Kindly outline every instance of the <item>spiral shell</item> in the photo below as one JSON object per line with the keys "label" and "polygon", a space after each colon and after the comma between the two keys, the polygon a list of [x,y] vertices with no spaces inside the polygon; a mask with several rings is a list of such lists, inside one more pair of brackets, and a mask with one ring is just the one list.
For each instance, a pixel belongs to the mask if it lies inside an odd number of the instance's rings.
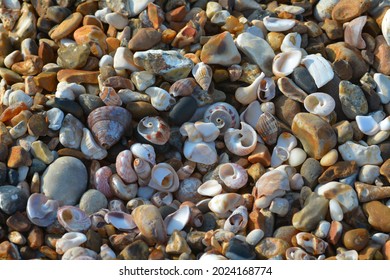
{"label": "spiral shell", "polygon": [[105,214],[104,219],[108,224],[112,224],[113,226],[119,230],[124,231],[129,231],[137,227],[132,216],[129,214],[122,212],[116,211],[112,211]]}
{"label": "spiral shell", "polygon": [[96,109],[91,112],[88,117],[88,125],[97,141],[103,148],[108,149],[118,142],[125,132],[130,129],[131,119],[131,114],[125,109],[121,107],[115,106],[104,106]]}
{"label": "spiral shell", "polygon": [[275,83],[273,79],[271,78],[265,78],[263,79],[262,79],[257,89],[257,96],[260,101],[265,102],[272,100],[275,96]]}
{"label": "spiral shell", "polygon": [[327,116],[333,112],[335,108],[335,100],[329,95],[325,93],[320,92],[316,92],[307,96],[304,100],[304,106],[307,111],[313,114],[315,114],[321,116]]}
{"label": "spiral shell", "polygon": [[171,192],[163,192],[159,191],[154,194],[153,195],[150,200],[156,207],[162,207],[160,206],[170,205],[173,201],[173,196]]}
{"label": "spiral shell", "polygon": [[95,185],[96,189],[103,193],[107,198],[109,198],[113,197],[113,194],[111,190],[109,182],[109,178],[111,177],[112,173],[111,169],[107,166],[103,166],[96,171],[95,178]]}
{"label": "spiral shell", "polygon": [[136,197],[138,188],[138,184],[130,184],[126,185],[118,174],[115,174],[110,177],[110,185],[112,193],[118,198],[124,201],[128,201]]}
{"label": "spiral shell", "polygon": [[148,141],[154,144],[159,145],[164,145],[169,140],[170,136],[170,129],[169,125],[160,117],[159,116],[151,117],[147,117],[149,116],[145,117],[138,123],[137,130],[140,135]]}
{"label": "spiral shell", "polygon": [[99,160],[103,159],[108,155],[107,150],[104,149],[98,145],[93,137],[91,132],[87,128],[83,128],[83,136],[81,142],[80,148],[82,152],[87,158],[91,159],[95,159]]}
{"label": "spiral shell", "polygon": [[130,150],[124,150],[119,153],[116,159],[116,170],[119,176],[127,183],[132,183],[134,182],[138,179],[136,174],[132,166],[133,160],[133,156]]}
{"label": "spiral shell", "polygon": [[186,206],[190,207],[190,218],[188,224],[192,227],[199,227],[203,225],[204,219],[202,212],[198,209],[194,203],[190,201],[186,201],[181,204],[180,208],[182,207],[186,207]]}
{"label": "spiral shell", "polygon": [[244,206],[239,206],[238,208],[234,210],[232,214],[226,219],[224,226],[224,230],[236,233],[245,228],[248,222],[248,212],[246,207]]}
{"label": "spiral shell", "polygon": [[134,169],[135,173],[136,172],[138,179],[138,184],[141,186],[146,186],[148,183],[150,179],[151,171],[151,167],[149,163],[145,160],[141,158],[136,158],[133,163]]}
{"label": "spiral shell", "polygon": [[168,192],[172,192],[176,191],[179,187],[179,179],[175,171],[172,166],[166,163],[159,163],[152,168],[151,175],[151,179],[148,186],[159,191]]}
{"label": "spiral shell", "polygon": [[225,163],[220,166],[218,170],[218,174],[220,178],[226,186],[230,189],[236,190],[241,188],[245,186],[248,180],[248,175],[245,169],[241,166],[237,164],[233,163]]}
{"label": "spiral shell", "polygon": [[192,74],[197,82],[201,87],[202,89],[207,91],[209,89],[212,79],[212,71],[211,67],[206,64],[202,62],[196,64],[192,70]]}
{"label": "spiral shell", "polygon": [[63,254],[68,250],[72,248],[80,246],[82,244],[87,241],[87,237],[83,233],[77,232],[69,232],[64,234],[61,238],[57,240],[55,247],[56,247],[56,252],[59,254]]}
{"label": "spiral shell", "polygon": [[229,77],[230,81],[234,82],[235,81],[239,80],[242,74],[242,67],[240,65],[234,64],[236,65],[231,65],[228,69]]}
{"label": "spiral shell", "polygon": [[43,194],[38,193],[34,193],[28,198],[26,209],[29,220],[34,224],[42,227],[46,227],[50,225],[55,222],[57,215],[57,211],[60,204],[55,200],[50,200]]}
{"label": "spiral shell", "polygon": [[256,130],[259,134],[266,144],[271,145],[275,144],[277,140],[279,130],[279,126],[277,121],[274,116],[267,112],[261,115],[256,125]]}
{"label": "spiral shell", "polygon": [[155,165],[156,161],[156,156],[155,151],[152,145],[146,144],[134,143],[130,148],[131,152],[133,153],[134,157],[139,158],[145,160],[150,163],[150,164]]}
{"label": "spiral shell", "polygon": [[222,135],[230,128],[239,128],[239,116],[237,110],[231,105],[227,103],[223,102],[217,102],[217,103],[210,105],[207,109],[204,114],[204,121],[213,123],[217,126],[220,131],[220,135]]}
{"label": "spiral shell", "polygon": [[166,111],[170,109],[176,102],[175,98],[174,98],[165,90],[161,88],[157,87],[150,87],[144,92],[149,96],[150,96],[152,106],[156,109],[160,111]]}
{"label": "spiral shell", "polygon": [[249,125],[241,121],[241,129],[234,129],[232,128],[227,130],[224,136],[224,141],[227,148],[230,152],[236,155],[243,156],[250,154],[256,147],[257,141],[257,135],[255,130]]}
{"label": "spiral shell", "polygon": [[91,226],[91,221],[87,214],[85,212],[78,208],[73,206],[63,206],[58,209],[57,214],[57,218],[60,224],[69,232],[79,232],[88,230]]}
{"label": "spiral shell", "polygon": [[192,175],[195,170],[196,166],[196,163],[191,161],[186,161],[183,165],[177,172],[179,179],[179,180],[183,180],[188,178]]}
{"label": "spiral shell", "polygon": [[235,99],[243,105],[247,105],[256,100],[257,98],[257,92],[258,88],[261,83],[261,81],[265,78],[265,74],[262,72],[249,86],[245,87],[239,87],[235,92]]}
{"label": "spiral shell", "polygon": [[194,78],[184,78],[186,79],[181,79],[172,84],[172,85],[169,89],[169,93],[175,97],[182,96],[188,96],[192,95],[193,92],[196,87],[198,86]]}
{"label": "spiral shell", "polygon": [[208,205],[210,210],[215,213],[221,215],[229,212],[244,204],[244,199],[240,194],[232,193],[226,193],[224,194],[220,194],[215,196],[209,201]]}

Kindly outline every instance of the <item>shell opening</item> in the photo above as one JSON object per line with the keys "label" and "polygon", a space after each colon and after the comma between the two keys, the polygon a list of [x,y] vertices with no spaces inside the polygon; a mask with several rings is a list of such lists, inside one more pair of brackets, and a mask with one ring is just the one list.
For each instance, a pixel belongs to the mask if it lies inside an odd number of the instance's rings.
{"label": "shell opening", "polygon": [[71,210],[64,210],[62,214],[62,217],[65,222],[68,222],[72,220],[73,219],[73,215]]}

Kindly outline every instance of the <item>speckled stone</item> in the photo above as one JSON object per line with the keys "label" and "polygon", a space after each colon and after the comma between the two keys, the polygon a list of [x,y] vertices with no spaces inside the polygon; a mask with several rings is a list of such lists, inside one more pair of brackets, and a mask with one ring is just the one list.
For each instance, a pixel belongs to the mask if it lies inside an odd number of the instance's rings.
{"label": "speckled stone", "polygon": [[7,185],[3,186],[0,186],[0,210],[9,215],[11,215],[17,211],[23,211],[25,208],[27,204],[27,200],[28,198],[26,194],[23,190],[13,186]]}
{"label": "speckled stone", "polygon": [[104,194],[99,191],[94,189],[90,189],[83,194],[80,200],[80,206],[79,204],[80,209],[87,213],[89,215],[98,212],[100,209],[107,208],[108,201]]}
{"label": "speckled stone", "polygon": [[149,248],[147,244],[143,241],[141,240],[137,240],[127,246],[122,250],[118,256],[119,259],[126,260],[147,260],[149,256]]}
{"label": "speckled stone", "polygon": [[263,259],[270,259],[280,257],[284,259],[285,259],[285,254],[286,250],[290,247],[289,243],[288,243],[282,239],[278,238],[268,237],[262,240],[255,248],[256,253],[258,258]]}

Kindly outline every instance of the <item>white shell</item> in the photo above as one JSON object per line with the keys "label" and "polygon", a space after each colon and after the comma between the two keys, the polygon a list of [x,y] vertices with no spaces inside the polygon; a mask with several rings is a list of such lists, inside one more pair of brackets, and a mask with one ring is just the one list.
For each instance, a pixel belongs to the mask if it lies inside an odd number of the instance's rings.
{"label": "white shell", "polygon": [[152,106],[156,109],[160,111],[166,111],[170,109],[176,102],[175,98],[171,96],[168,92],[161,88],[157,87],[150,87],[144,92],[149,96],[150,96]]}
{"label": "white shell", "polygon": [[268,113],[272,115],[275,115],[276,111],[275,110],[275,104],[272,102],[265,102],[261,104],[261,109],[263,112],[264,113]]}
{"label": "white shell", "polygon": [[343,211],[340,205],[336,199],[332,199],[329,201],[329,205],[330,215],[332,220],[335,221],[341,222],[343,219]]}
{"label": "white shell", "polygon": [[172,166],[166,163],[159,163],[152,168],[151,175],[151,179],[148,186],[159,191],[168,192],[172,192],[176,191],[179,187],[179,180],[175,170],[174,170]]}
{"label": "white shell", "polygon": [[199,260],[204,261],[208,261],[225,260],[229,260],[222,255],[220,255],[212,253],[207,252],[203,254],[202,255]]}
{"label": "white shell", "polygon": [[380,130],[380,126],[379,125],[372,116],[356,116],[356,122],[360,131],[365,134],[368,135],[374,135]]}
{"label": "white shell", "polygon": [[197,192],[202,195],[205,196],[213,197],[221,193],[222,191],[222,187],[218,182],[217,180],[209,180],[205,182],[200,186],[198,187]]}
{"label": "white shell", "polygon": [[185,227],[189,220],[191,215],[190,207],[188,206],[183,206],[178,209],[178,210],[171,214],[167,216],[164,220],[164,222],[166,229],[168,235],[172,235],[172,233],[176,230],[180,231],[181,230]]}
{"label": "white shell", "polygon": [[216,163],[218,158],[217,157],[217,153],[215,147],[215,143],[213,142],[192,142],[187,140],[184,144],[183,152],[185,157],[189,160],[198,163],[209,165]]}
{"label": "white shell", "polygon": [[69,232],[64,234],[61,238],[57,240],[56,245],[56,251],[57,253],[62,255],[63,254],[68,250],[74,247],[77,247],[87,241],[87,237],[83,233],[77,232]]}
{"label": "white shell", "polygon": [[313,114],[315,114],[321,116],[327,116],[333,112],[335,108],[335,100],[329,95],[325,93],[320,92],[317,92],[310,94],[305,98],[304,102],[304,106],[307,111]]}
{"label": "white shell", "polygon": [[216,140],[220,133],[219,129],[213,124],[215,123],[198,121],[194,123],[187,122],[183,124],[180,128],[180,133],[184,136],[188,136],[188,141],[193,142],[211,142],[215,140]]}
{"label": "white shell", "polygon": [[323,86],[333,79],[334,75],[334,73],[330,64],[327,60],[320,55],[316,55],[312,54],[303,58],[301,62],[303,63],[313,78],[318,88],[322,87]]}
{"label": "white shell", "polygon": [[366,48],[366,44],[361,35],[362,34],[362,30],[367,20],[367,16],[360,16],[347,23],[344,23],[343,28],[344,26],[344,41],[350,45],[355,47],[359,49],[364,49]]}
{"label": "white shell", "polygon": [[382,33],[386,41],[388,46],[390,46],[390,12],[388,9],[382,21],[381,30],[382,28]]}
{"label": "white shell", "polygon": [[123,212],[116,211],[112,211],[105,214],[104,219],[106,222],[111,224],[116,228],[119,230],[124,231],[128,231],[137,227],[131,215]]}
{"label": "white shell", "polygon": [[253,82],[252,84],[246,87],[239,87],[235,92],[235,97],[237,101],[244,105],[248,105],[249,104],[257,99],[257,90],[261,82],[264,78],[265,74],[262,72]]}
{"label": "white shell", "polygon": [[132,153],[135,158],[140,158],[144,160],[145,160],[153,165],[157,164],[156,163],[156,155],[153,146],[149,144],[145,144],[135,143],[130,148],[130,149]]}
{"label": "white shell", "polygon": [[56,108],[52,108],[46,112],[46,115],[49,122],[49,128],[55,131],[59,130],[61,128],[62,122],[64,118],[64,114],[60,109]]}
{"label": "white shell", "polygon": [[272,31],[277,32],[286,31],[294,27],[296,23],[295,20],[287,19],[283,19],[267,16],[263,19],[263,22],[265,26],[268,31]]}
{"label": "white shell", "polygon": [[382,74],[380,73],[375,73],[373,76],[374,80],[376,83],[377,84],[376,91],[380,98],[382,104],[386,104],[390,102],[390,77]]}
{"label": "white shell", "polygon": [[284,38],[280,47],[282,52],[285,52],[291,50],[300,50],[302,39],[301,35],[299,33],[295,32],[290,32],[292,33],[288,33]]}
{"label": "white shell", "polygon": [[133,163],[135,173],[137,174],[138,180],[138,184],[141,186],[146,186],[148,183],[150,179],[151,171],[151,167],[148,161],[145,160],[141,158],[136,158]]}
{"label": "white shell", "polygon": [[248,212],[246,207],[244,206],[239,206],[238,208],[234,210],[232,214],[226,219],[224,226],[224,230],[236,233],[245,228],[248,222]]}
{"label": "white shell", "polygon": [[220,178],[223,182],[228,188],[236,190],[241,188],[245,186],[248,180],[248,175],[245,169],[241,166],[237,164],[233,163],[225,163],[220,166],[218,170],[218,174]]}
{"label": "white shell", "polygon": [[196,64],[192,70],[192,74],[194,77],[196,81],[201,87],[203,90],[207,91],[212,81],[212,70],[210,66],[202,62],[200,62]]}
{"label": "white shell", "polygon": [[279,135],[276,145],[280,147],[282,147],[290,151],[297,146],[297,138],[293,135],[292,134],[287,132],[284,132]]}
{"label": "white shell", "polygon": [[218,214],[224,214],[228,212],[228,211],[232,211],[244,203],[244,199],[241,195],[234,193],[227,193],[223,194],[220,194],[215,196],[209,201],[208,205],[210,210],[215,213]]}
{"label": "white shell", "polygon": [[272,70],[275,76],[282,77],[289,76],[300,63],[302,58],[302,54],[301,51],[297,50],[287,50],[289,51],[279,53],[275,56],[273,61]]}
{"label": "white shell", "polygon": [[272,153],[271,158],[271,166],[273,167],[277,167],[281,165],[284,162],[289,159],[290,155],[289,151],[286,148],[278,146],[275,146]]}
{"label": "white shell", "polygon": [[81,142],[80,148],[83,154],[89,159],[95,159],[99,160],[103,159],[107,156],[108,152],[103,148],[97,144],[92,134],[87,128],[83,128],[83,136]]}
{"label": "white shell", "polygon": [[275,96],[276,89],[274,80],[271,78],[265,77],[260,83],[257,89],[257,97],[260,101],[265,102],[272,100]]}
{"label": "white shell", "polygon": [[255,129],[257,122],[261,114],[263,113],[261,109],[261,105],[260,105],[259,101],[255,100],[256,101],[251,102],[243,112],[241,113],[240,118],[241,122],[244,122],[248,124],[254,128]]}
{"label": "white shell", "polygon": [[257,134],[255,130],[249,125],[241,121],[241,129],[237,129],[231,128],[226,131],[224,137],[225,145],[229,151],[236,155],[243,156],[250,154],[256,147],[257,141]]}
{"label": "white shell", "polygon": [[390,130],[390,116],[388,117],[387,117],[379,123],[380,128],[382,131],[386,131]]}

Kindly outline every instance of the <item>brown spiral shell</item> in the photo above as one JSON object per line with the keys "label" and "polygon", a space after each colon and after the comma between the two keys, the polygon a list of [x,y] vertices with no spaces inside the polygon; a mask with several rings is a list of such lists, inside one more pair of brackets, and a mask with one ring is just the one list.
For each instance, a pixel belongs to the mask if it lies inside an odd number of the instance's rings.
{"label": "brown spiral shell", "polygon": [[125,109],[121,107],[115,106],[104,106],[96,109],[91,112],[88,117],[88,125],[92,132],[96,140],[103,148],[108,149],[118,142],[125,132],[130,129],[131,119],[131,113]]}
{"label": "brown spiral shell", "polygon": [[132,166],[133,158],[133,156],[130,150],[124,150],[119,153],[116,159],[116,170],[121,179],[127,183],[132,183],[136,181],[138,179],[136,174]]}
{"label": "brown spiral shell", "polygon": [[271,145],[275,144],[277,140],[279,130],[279,126],[277,121],[273,115],[267,112],[264,112],[260,117],[256,125],[256,130],[259,134],[266,144]]}

